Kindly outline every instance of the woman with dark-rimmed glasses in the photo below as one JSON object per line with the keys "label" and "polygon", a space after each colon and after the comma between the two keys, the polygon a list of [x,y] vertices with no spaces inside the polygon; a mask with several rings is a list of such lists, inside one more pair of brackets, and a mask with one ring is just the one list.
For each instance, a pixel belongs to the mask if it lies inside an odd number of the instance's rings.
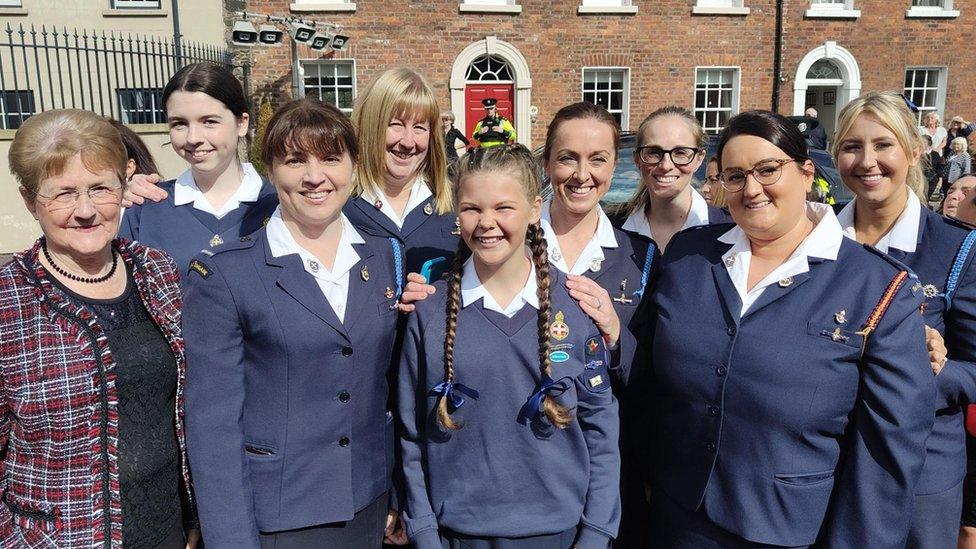
{"label": "woman with dark-rimmed glasses", "polygon": [[704,158],[708,138],[696,117],[685,109],[675,106],[667,106],[652,112],[641,124],[638,130],[638,144],[634,152],[634,161],[641,173],[641,182],[632,198],[617,212],[621,228],[625,231],[654,240],[661,251],[665,250],[672,237],[681,230],[696,226],[727,221],[728,217],[721,209],[709,205],[699,192],[691,186],[692,177]]}
{"label": "woman with dark-rimmed glasses", "polygon": [[921,471],[935,390],[928,364],[922,317],[917,313],[922,298],[906,268],[877,252],[846,238],[830,206],[805,201],[815,173],[803,138],[793,123],[778,114],[753,110],[733,118],[723,132],[717,154],[733,224],[705,226],[674,236],[663,258],[647,308],[641,312],[650,361],[640,380],[632,380],[645,405],[653,539],[668,548],[839,547],[904,548],[911,512],[911,493]]}

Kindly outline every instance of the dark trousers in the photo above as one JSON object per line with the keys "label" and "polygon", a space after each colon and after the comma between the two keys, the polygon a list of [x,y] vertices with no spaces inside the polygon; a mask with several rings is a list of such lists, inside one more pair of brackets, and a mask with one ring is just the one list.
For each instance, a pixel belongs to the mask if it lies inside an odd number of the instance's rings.
{"label": "dark trousers", "polygon": [[389,502],[388,494],[384,494],[365,508],[357,512],[351,520],[308,527],[300,529],[273,533],[260,533],[261,549],[378,549],[382,548]]}
{"label": "dark trousers", "polygon": [[563,532],[552,534],[518,538],[487,538],[464,535],[442,529],[440,533],[443,549],[569,549],[573,546],[577,533],[577,528],[573,527]]}

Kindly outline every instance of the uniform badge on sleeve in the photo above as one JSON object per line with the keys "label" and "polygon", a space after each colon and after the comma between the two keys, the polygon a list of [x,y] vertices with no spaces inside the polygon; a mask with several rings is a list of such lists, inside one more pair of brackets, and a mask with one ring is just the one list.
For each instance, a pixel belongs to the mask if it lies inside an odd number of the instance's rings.
{"label": "uniform badge on sleeve", "polygon": [[199,260],[193,259],[189,265],[190,270],[197,272],[199,275],[205,279],[209,277],[212,273],[207,266],[206,266],[201,262]]}

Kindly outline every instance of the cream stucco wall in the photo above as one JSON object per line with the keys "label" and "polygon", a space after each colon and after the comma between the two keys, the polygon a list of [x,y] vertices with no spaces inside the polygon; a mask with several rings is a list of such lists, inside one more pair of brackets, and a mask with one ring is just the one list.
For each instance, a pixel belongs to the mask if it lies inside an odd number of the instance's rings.
{"label": "cream stucco wall", "polygon": [[[14,132],[10,131],[0,131],[0,157],[4,167],[0,172],[0,254],[16,252],[26,248],[40,235],[38,226],[27,210],[19,194],[17,185],[6,162]],[[186,168],[186,164],[167,143],[169,140],[166,125],[135,125],[131,126],[142,138],[153,155],[164,178],[168,179],[176,177]]]}
{"label": "cream stucco wall", "polygon": [[[5,29],[8,22],[16,28],[16,24],[35,25],[38,29],[42,25],[104,31],[112,31],[171,38],[173,34],[172,0],[160,0],[160,9],[120,10],[110,9],[111,0],[22,0],[22,8],[0,8],[0,25]],[[178,0],[182,39],[216,45],[224,43],[224,28],[222,0]]]}

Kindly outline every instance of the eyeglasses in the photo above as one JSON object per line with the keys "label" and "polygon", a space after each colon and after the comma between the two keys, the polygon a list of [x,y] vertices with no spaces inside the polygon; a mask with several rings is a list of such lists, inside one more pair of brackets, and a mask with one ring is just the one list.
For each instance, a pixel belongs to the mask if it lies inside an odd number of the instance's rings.
{"label": "eyeglasses", "polygon": [[96,205],[103,205],[116,204],[120,203],[122,191],[121,185],[112,186],[108,185],[99,185],[80,191],[76,189],[72,190],[63,190],[54,195],[50,196],[35,192],[35,196],[39,197],[47,201],[46,207],[51,211],[59,211],[73,208],[77,205],[82,193],[87,194],[88,198]]}
{"label": "eyeglasses", "polygon": [[720,184],[721,177],[719,173],[715,175],[705,177],[705,182],[706,182],[713,185],[718,184]]}
{"label": "eyeglasses", "polygon": [[764,160],[754,165],[752,169],[746,170],[731,168],[723,171],[720,175],[722,188],[731,193],[737,192],[743,189],[750,174],[763,186],[769,186],[774,184],[780,180],[782,173],[782,169],[785,164],[797,161],[794,159],[777,159],[773,160]]}
{"label": "eyeglasses", "polygon": [[636,149],[639,159],[646,164],[654,166],[663,161],[665,155],[670,156],[672,163],[676,166],[684,166],[692,163],[701,150],[693,147],[676,147],[669,150],[665,150],[656,146],[643,146]]}

